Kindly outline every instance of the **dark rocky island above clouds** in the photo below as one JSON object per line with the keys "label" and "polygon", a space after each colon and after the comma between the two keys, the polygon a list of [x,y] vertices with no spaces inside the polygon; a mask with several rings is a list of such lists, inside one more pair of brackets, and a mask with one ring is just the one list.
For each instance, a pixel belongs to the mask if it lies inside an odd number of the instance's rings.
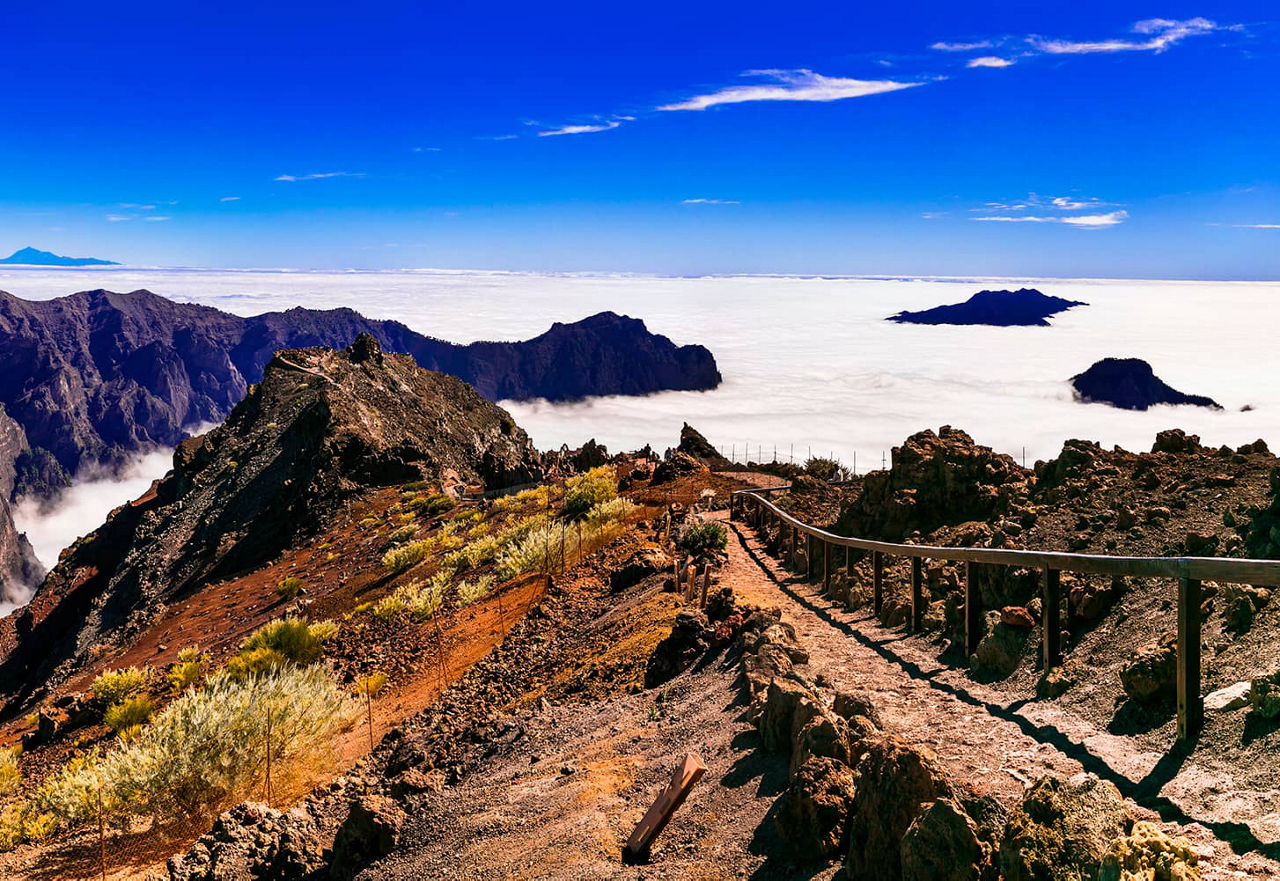
{"label": "dark rocky island above clouds", "polygon": [[1209,397],[1186,394],[1171,387],[1156,376],[1150,364],[1143,360],[1134,358],[1106,358],[1097,362],[1085,371],[1071,378],[1071,382],[1078,399],[1088,403],[1103,403],[1127,410],[1145,410],[1154,405],[1190,405],[1221,409],[1221,405]]}
{"label": "dark rocky island above clouds", "polygon": [[1048,317],[1086,303],[1043,294],[1039,290],[1023,288],[1015,291],[1003,290],[982,290],[963,303],[945,305],[917,312],[905,311],[890,316],[887,320],[899,323],[939,325],[1036,326],[1049,326]]}
{"label": "dark rocky island above clouds", "polygon": [[30,247],[26,247],[16,251],[8,257],[0,259],[0,265],[18,265],[62,267],[101,266],[120,265],[113,261],[89,257],[68,257]]}

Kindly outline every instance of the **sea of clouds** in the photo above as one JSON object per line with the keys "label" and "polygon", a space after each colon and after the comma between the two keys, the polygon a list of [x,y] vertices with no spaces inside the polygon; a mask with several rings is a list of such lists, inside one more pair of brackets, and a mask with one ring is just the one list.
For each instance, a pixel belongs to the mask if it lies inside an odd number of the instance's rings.
{"label": "sea of clouds", "polygon": [[[1176,426],[1201,435],[1206,443],[1238,445],[1261,437],[1280,448],[1280,316],[1278,283],[1014,279],[901,279],[744,276],[687,278],[576,274],[559,275],[461,271],[341,272],[108,269],[0,271],[0,288],[27,299],[42,299],[99,287],[122,291],[145,288],[175,300],[203,303],[244,315],[301,305],[318,308],[350,306],[372,317],[396,319],[423,333],[459,342],[529,338],[556,321],[573,321],[605,309],[628,314],[679,343],[704,343],[716,356],[725,383],[715,391],[662,393],[640,398],[611,397],[564,405],[504,403],[540,447],[576,446],[593,437],[613,450],[672,446],[686,420],[728,453],[750,446],[752,458],[830,453],[863,471],[880,466],[884,454],[914,431],[949,424],[967,430],[978,441],[1031,462],[1056,455],[1067,438],[1084,438],[1131,449],[1149,449],[1157,430]],[[931,327],[886,323],[889,314],[963,300],[980,289],[1024,287],[1089,303],[1055,317],[1048,328]],[[1068,378],[1106,356],[1144,358],[1174,388],[1218,399],[1225,410],[1162,407],[1139,413],[1076,402]],[[59,533],[22,517],[19,526],[35,530],[42,559],[71,533],[92,530],[94,513],[130,497],[131,488],[97,485],[93,508],[68,500]],[[155,461],[155,477],[168,466]]]}

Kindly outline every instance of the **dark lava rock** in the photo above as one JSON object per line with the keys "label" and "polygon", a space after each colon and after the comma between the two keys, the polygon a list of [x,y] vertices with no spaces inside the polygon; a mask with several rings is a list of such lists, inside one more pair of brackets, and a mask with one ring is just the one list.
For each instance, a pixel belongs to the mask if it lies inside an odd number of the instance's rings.
{"label": "dark lava rock", "polygon": [[914,531],[929,532],[943,525],[989,520],[1008,513],[1027,498],[1032,473],[1020,466],[1010,457],[978,444],[965,432],[944,425],[937,434],[927,430],[911,436],[902,446],[893,448],[891,469],[867,473],[860,493],[841,515],[835,531],[843,534],[898,541]]}
{"label": "dark lava rock", "polygon": [[242,803],[223,813],[187,853],[171,858],[168,863],[169,881],[270,881],[307,877],[323,867],[322,845],[317,828],[310,815],[297,810],[283,813],[258,803]]}
{"label": "dark lava rock", "polygon": [[958,803],[950,799],[940,799],[928,805],[915,819],[904,835],[901,845],[902,881],[976,881],[995,876],[992,860],[994,848],[981,839],[978,826]]}
{"label": "dark lava rock", "polygon": [[331,877],[340,881],[351,879],[368,864],[390,853],[395,847],[407,816],[395,801],[384,796],[366,795],[353,800],[348,816],[337,831],[333,845],[330,872]]}
{"label": "dark lava rock", "polygon": [[1048,317],[1087,303],[1046,295],[1034,289],[1020,289],[1016,291],[1002,290],[984,290],[975,294],[963,303],[941,306],[917,312],[903,311],[886,319],[892,322],[931,325],[1045,326],[1049,326]]}
{"label": "dark lava rock", "polygon": [[653,473],[652,481],[654,485],[670,482],[680,477],[707,471],[707,466],[697,459],[679,450],[668,450],[663,461],[658,464]]}
{"label": "dark lava rock", "polygon": [[1155,376],[1151,366],[1143,360],[1134,358],[1107,358],[1093,364],[1088,370],[1071,378],[1071,383],[1079,400],[1089,403],[1105,403],[1122,409],[1141,410],[1160,404],[1200,406],[1221,409],[1220,405],[1213,399],[1203,396],[1185,394],[1171,387]]}
{"label": "dark lava rock", "polygon": [[699,460],[713,470],[722,470],[731,466],[731,462],[725,457],[699,432],[688,424],[684,422],[680,434],[680,441],[676,449],[681,452]]}
{"label": "dark lava rock", "polygon": [[788,843],[797,859],[806,862],[831,859],[844,853],[848,844],[848,819],[853,800],[855,787],[853,770],[843,763],[832,758],[814,757],[804,763],[774,805],[773,820],[782,838]]}
{"label": "dark lava rock", "polygon": [[645,688],[651,688],[666,682],[690,667],[711,645],[714,633],[705,614],[697,609],[685,609],[678,613],[670,634],[657,644],[647,663],[644,681]]}
{"label": "dark lava rock", "polygon": [[383,355],[375,339],[364,337],[348,351],[314,348],[281,351],[267,367],[263,379],[218,428],[178,445],[172,471],[145,496],[112,512],[104,524],[73,545],[47,577],[27,607],[0,622],[0,638],[12,627],[13,642],[0,660],[0,690],[19,702],[57,671],[60,678],[91,649],[142,626],[175,596],[258,566],[327,523],[332,513],[368,489],[456,475],[464,482],[495,488],[531,482],[543,476],[542,458],[509,414],[454,377],[420,369],[408,355]]}
{"label": "dark lava rock", "polygon": [[1177,652],[1176,633],[1170,632],[1164,635],[1158,643],[1141,648],[1121,669],[1120,677],[1126,696],[1141,702],[1150,702],[1170,697],[1175,693],[1177,681]]}
{"label": "dark lava rock", "polygon": [[666,573],[672,571],[673,561],[661,548],[655,545],[649,545],[637,549],[623,562],[621,566],[610,574],[610,588],[616,591],[632,587],[650,576]]}

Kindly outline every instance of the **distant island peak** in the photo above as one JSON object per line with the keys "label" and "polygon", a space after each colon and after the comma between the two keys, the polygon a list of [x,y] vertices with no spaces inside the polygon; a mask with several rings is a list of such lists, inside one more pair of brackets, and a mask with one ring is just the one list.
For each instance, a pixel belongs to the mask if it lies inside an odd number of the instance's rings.
{"label": "distant island peak", "polygon": [[906,311],[900,312],[885,319],[898,323],[936,325],[1037,326],[1049,326],[1047,318],[1077,306],[1089,305],[1083,302],[1047,295],[1035,289],[1023,288],[1015,291],[1003,290],[983,290],[973,295],[963,303],[944,305],[916,312]]}
{"label": "distant island peak", "polygon": [[8,257],[0,260],[0,264],[9,265],[24,265],[68,267],[120,265],[118,262],[91,257],[68,257],[27,246],[18,250]]}

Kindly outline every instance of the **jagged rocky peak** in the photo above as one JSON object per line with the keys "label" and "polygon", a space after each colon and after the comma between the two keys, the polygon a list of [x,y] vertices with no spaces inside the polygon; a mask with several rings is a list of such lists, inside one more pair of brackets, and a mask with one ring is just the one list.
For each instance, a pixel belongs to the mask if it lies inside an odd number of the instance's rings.
{"label": "jagged rocky peak", "polygon": [[904,311],[891,316],[887,320],[899,323],[931,325],[1045,326],[1049,326],[1048,317],[1087,303],[1044,294],[1038,290],[1022,288],[1015,291],[1003,290],[983,290],[973,295],[966,302],[940,306],[916,312]]}
{"label": "jagged rocky peak", "polygon": [[363,334],[345,351],[316,347],[280,351],[267,366],[263,377],[220,427],[178,445],[172,471],[141,498],[119,508],[95,532],[73,545],[22,612],[2,623],[11,628],[0,636],[1,647],[17,636],[16,645],[0,663],[0,693],[23,695],[38,683],[72,670],[87,646],[108,642],[138,630],[166,603],[210,583],[252,570],[325,525],[328,516],[349,500],[375,488],[422,480],[496,488],[535,481],[543,477],[544,459],[507,412],[457,378],[419,368],[410,356],[385,354],[375,338]]}
{"label": "jagged rocky peak", "polygon": [[1149,363],[1138,358],[1105,358],[1095,363],[1085,371],[1072,377],[1071,383],[1078,399],[1084,402],[1108,404],[1122,409],[1145,410],[1152,406],[1163,404],[1174,405],[1190,405],[1221,409],[1220,405],[1210,397],[1186,394],[1173,388],[1157,377]]}
{"label": "jagged rocky peak", "polygon": [[680,452],[689,455],[712,468],[724,468],[732,464],[701,433],[686,422],[682,426],[679,443],[676,449]]}

